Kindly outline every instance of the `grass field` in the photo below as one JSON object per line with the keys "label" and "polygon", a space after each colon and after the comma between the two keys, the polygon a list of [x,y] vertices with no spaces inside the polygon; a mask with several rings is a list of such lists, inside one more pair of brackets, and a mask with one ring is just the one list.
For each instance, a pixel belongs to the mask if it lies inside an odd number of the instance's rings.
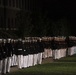
{"label": "grass field", "polygon": [[71,55],[73,56],[68,56],[64,58],[58,59],[60,60],[55,60],[56,63],[56,61],[61,62],[76,62],[76,55]]}
{"label": "grass field", "polygon": [[[76,75],[76,61],[75,63],[76,59],[76,55],[73,56],[64,58],[63,58],[59,60],[54,61],[56,62],[48,63],[44,64],[35,66],[28,68],[16,71],[17,72],[14,72],[6,74],[7,75]],[[63,61],[67,60],[66,61],[66,62]],[[73,61],[73,59],[74,59],[74,60]],[[62,62],[61,63],[61,61],[62,61]],[[70,63],[70,61],[71,61],[71,62]]]}

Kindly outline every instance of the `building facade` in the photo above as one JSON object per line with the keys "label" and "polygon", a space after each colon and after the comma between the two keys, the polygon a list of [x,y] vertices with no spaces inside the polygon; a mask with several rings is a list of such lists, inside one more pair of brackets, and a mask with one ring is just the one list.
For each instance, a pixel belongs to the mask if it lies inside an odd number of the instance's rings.
{"label": "building facade", "polygon": [[0,0],[0,30],[16,30],[16,16],[17,12],[18,12],[22,9],[23,10],[34,11],[38,10],[38,6],[39,0]]}

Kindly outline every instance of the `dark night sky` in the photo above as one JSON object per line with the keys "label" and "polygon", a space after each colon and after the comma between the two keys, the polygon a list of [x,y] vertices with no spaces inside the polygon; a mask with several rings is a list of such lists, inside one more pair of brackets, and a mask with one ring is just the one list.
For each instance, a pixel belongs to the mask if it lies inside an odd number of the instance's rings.
{"label": "dark night sky", "polygon": [[73,33],[76,29],[75,30],[76,26],[76,0],[40,0],[41,2],[41,7],[40,7],[43,12],[47,11],[48,12],[51,19],[56,19],[60,18],[65,17],[70,21],[71,28],[73,31]]}
{"label": "dark night sky", "polygon": [[76,8],[76,1],[74,0],[75,1],[71,0],[65,0],[67,1],[63,0],[44,0],[43,5],[43,10],[46,11],[50,12],[52,15],[59,16],[66,16],[70,18],[74,17],[75,19],[76,15],[75,16],[76,12],[76,10],[75,12]]}

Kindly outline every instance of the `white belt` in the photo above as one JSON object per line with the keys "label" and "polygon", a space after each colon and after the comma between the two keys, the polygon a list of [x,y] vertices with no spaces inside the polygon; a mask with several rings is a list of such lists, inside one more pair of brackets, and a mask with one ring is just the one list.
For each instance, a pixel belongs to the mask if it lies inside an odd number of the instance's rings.
{"label": "white belt", "polygon": [[19,49],[17,50],[21,50],[23,49]]}

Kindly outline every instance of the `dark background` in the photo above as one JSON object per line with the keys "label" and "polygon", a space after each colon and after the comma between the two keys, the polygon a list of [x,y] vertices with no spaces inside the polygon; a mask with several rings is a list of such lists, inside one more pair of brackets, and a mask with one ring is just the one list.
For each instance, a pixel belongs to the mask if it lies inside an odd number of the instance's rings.
{"label": "dark background", "polygon": [[[0,7],[0,24],[2,28],[0,28],[0,30],[3,35],[4,38],[7,35],[9,37],[15,35],[19,36],[17,37],[34,36],[68,36],[72,35],[76,36],[76,1],[74,0],[6,0],[8,1],[4,0],[2,1],[2,5],[4,5],[4,7]],[[14,2],[15,1],[17,2]],[[4,35],[5,33],[5,36]]]}
{"label": "dark background", "polygon": [[[72,35],[76,35],[76,1],[75,0],[40,0],[38,8],[39,7],[39,9],[41,9],[42,12],[44,13],[45,12],[47,11],[49,14],[48,14],[50,19],[57,20],[64,17],[66,17],[69,21],[71,23],[69,25],[71,29],[72,32]],[[40,7],[39,6],[40,6]]]}

